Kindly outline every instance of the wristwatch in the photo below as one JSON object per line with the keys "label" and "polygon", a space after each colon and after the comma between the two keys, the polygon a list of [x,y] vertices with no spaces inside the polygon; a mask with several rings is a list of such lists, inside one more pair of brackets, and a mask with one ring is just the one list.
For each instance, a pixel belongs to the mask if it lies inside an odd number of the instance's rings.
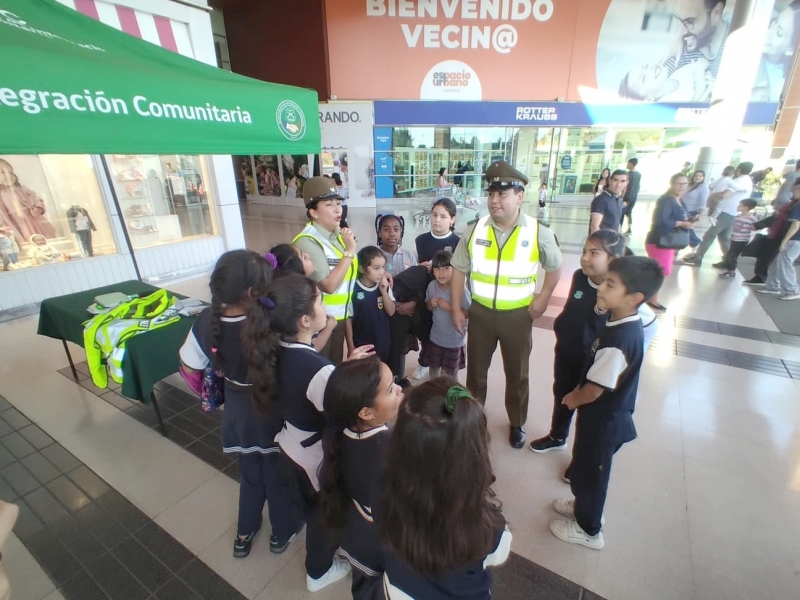
{"label": "wristwatch", "polygon": [[354,254],[353,253],[349,251],[345,251],[343,254],[343,258],[348,258],[352,259],[354,258]]}

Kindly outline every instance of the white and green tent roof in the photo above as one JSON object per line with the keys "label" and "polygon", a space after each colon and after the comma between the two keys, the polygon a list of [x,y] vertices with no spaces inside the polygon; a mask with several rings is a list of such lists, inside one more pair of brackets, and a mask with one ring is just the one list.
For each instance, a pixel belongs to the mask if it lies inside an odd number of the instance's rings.
{"label": "white and green tent roof", "polygon": [[120,32],[51,0],[0,0],[0,154],[306,154],[320,152],[317,92],[311,90],[263,82],[212,67]]}

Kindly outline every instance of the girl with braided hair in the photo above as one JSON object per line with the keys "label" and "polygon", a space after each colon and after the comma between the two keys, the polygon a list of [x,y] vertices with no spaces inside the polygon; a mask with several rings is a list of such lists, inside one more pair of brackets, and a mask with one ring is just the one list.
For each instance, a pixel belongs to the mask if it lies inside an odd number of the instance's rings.
{"label": "girl with braided hair", "polygon": [[240,471],[240,484],[238,530],[234,543],[233,556],[239,558],[248,557],[254,537],[261,528],[264,503],[268,503],[271,526],[270,549],[274,554],[285,551],[301,523],[281,487],[278,466],[279,448],[273,439],[283,426],[283,421],[276,410],[257,410],[253,400],[252,386],[243,354],[242,330],[254,305],[265,292],[273,277],[273,268],[263,256],[249,250],[235,250],[223,254],[217,262],[210,278],[212,305],[200,313],[179,354],[183,367],[186,371],[203,371],[209,363],[225,374],[224,385],[225,404],[222,417],[221,436],[224,453],[238,456]]}
{"label": "girl with braided hair", "polygon": [[384,591],[387,600],[414,598],[441,600],[452,598],[491,600],[491,576],[486,567],[502,564],[510,553],[511,535],[491,486],[495,480],[489,453],[490,439],[484,407],[452,378],[441,377],[423,383],[408,392],[399,409],[397,419],[385,451],[380,501],[373,506],[373,514],[384,552]]}

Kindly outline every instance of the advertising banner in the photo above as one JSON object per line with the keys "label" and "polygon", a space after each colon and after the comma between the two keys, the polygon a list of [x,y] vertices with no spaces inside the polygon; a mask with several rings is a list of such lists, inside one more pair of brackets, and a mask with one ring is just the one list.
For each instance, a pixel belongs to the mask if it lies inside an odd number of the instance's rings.
{"label": "advertising banner", "polygon": [[322,152],[320,158],[321,174],[334,178],[341,186],[341,190],[350,206],[375,207],[375,169],[373,155],[373,106],[370,101],[360,103],[339,103],[319,104],[319,115],[322,140]]}
{"label": "advertising banner", "polygon": [[[561,100],[590,103],[629,101],[669,103],[709,102],[717,76],[736,0],[584,0],[325,0],[332,93],[340,98],[411,100]],[[790,0],[776,0],[769,30],[754,37],[760,41],[766,35],[751,102],[777,102],[792,63],[800,31],[800,22]]]}

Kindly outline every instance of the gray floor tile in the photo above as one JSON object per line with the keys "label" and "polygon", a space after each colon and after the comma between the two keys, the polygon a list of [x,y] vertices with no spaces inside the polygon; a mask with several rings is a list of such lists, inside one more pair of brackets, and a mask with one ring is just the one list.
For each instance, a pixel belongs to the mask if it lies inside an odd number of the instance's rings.
{"label": "gray floor tile", "polygon": [[196,600],[201,597],[196,594],[179,579],[173,578],[159,589],[155,597],[158,600]]}
{"label": "gray floor tile", "polygon": [[577,585],[550,571],[512,552],[507,562],[503,565],[492,570],[493,574],[493,596],[499,600],[579,600],[581,593],[581,588]]}
{"label": "gray floor tile", "polygon": [[200,560],[196,558],[179,572],[179,577],[204,599],[235,600],[244,600],[245,597],[241,594]]}
{"label": "gray floor tile", "polygon": [[158,420],[152,408],[139,406],[132,406],[124,411],[124,412],[144,425],[151,428],[158,426]]}
{"label": "gray floor tile", "polygon": [[129,534],[113,518],[100,508],[96,504],[92,503],[78,511],[75,516],[82,525],[90,532],[107,548],[111,549],[125,539]]}
{"label": "gray floor tile", "polygon": [[8,423],[13,429],[20,429],[32,423],[20,412],[16,409],[12,407],[0,412],[0,417]]}
{"label": "gray floor tile", "polygon": [[127,530],[132,533],[151,521],[142,511],[141,511],[116,491],[112,489],[97,500],[97,504]]}
{"label": "gray floor tile", "polygon": [[4,421],[5,420],[0,419],[0,437],[7,435],[13,432],[14,430],[9,424]]}
{"label": "gray floor tile", "polygon": [[157,523],[151,522],[136,532],[135,536],[142,544],[147,549],[152,553],[173,572],[177,572],[185,566],[193,559],[194,555],[174,538],[160,527]]}
{"label": "gray floor tile", "polygon": [[67,511],[46,488],[42,487],[27,495],[24,499],[36,515],[42,522],[51,527],[55,527],[59,522],[69,518],[69,514]]}
{"label": "gray floor tile", "polygon": [[115,600],[144,600],[149,597],[149,593],[111,554],[105,554],[85,566],[94,579],[107,594]]}
{"label": "gray floor tile", "polygon": [[96,500],[111,489],[110,486],[86,466],[82,465],[68,474],[69,478],[74,482],[91,498]]}
{"label": "gray floor tile", "polygon": [[186,418],[183,414],[172,417],[167,423],[168,427],[171,425],[177,426],[185,432],[198,439],[210,432],[207,429]]}
{"label": "gray floor tile", "polygon": [[55,444],[43,449],[41,452],[48,460],[62,472],[66,473],[73,470],[81,465],[81,462],[59,444]]}
{"label": "gray floor tile", "polygon": [[12,406],[4,397],[0,396],[0,411],[6,410],[7,408],[11,408]]}
{"label": "gray floor tile", "polygon": [[101,556],[105,552],[105,548],[101,544],[83,525],[73,518],[61,520],[53,529],[56,535],[76,559],[85,565]]}
{"label": "gray floor tile", "polygon": [[21,435],[38,450],[40,450],[54,443],[53,439],[37,426],[32,424],[19,430],[19,434]]}
{"label": "gray floor tile", "polygon": [[128,538],[112,550],[113,555],[149,590],[154,592],[171,579],[174,575],[149,552],[133,538]]}
{"label": "gray floor tile", "polygon": [[17,432],[13,432],[0,439],[0,441],[17,459],[22,458],[36,451],[36,449],[24,438]]}
{"label": "gray floor tile", "polygon": [[55,479],[61,475],[60,471],[54,466],[39,452],[26,456],[20,461],[28,470],[32,474],[43,484],[45,484]]}
{"label": "gray floor tile", "polygon": [[733,337],[737,337],[757,341],[770,342],[769,338],[766,332],[760,329],[728,324],[726,323],[719,323],[717,324],[720,334]]}
{"label": "gray floor tile", "polygon": [[13,502],[18,498],[18,494],[2,476],[0,476],[0,500],[7,502]]}
{"label": "gray floor tile", "polygon": [[16,461],[17,459],[6,447],[0,444],[0,469]]}
{"label": "gray floor tile", "polygon": [[66,600],[108,600],[109,596],[107,596],[85,572],[80,572],[60,587],[60,591]]}
{"label": "gray floor tile", "polygon": [[40,486],[39,482],[35,478],[21,463],[15,462],[3,468],[0,473],[4,478],[17,493],[18,495],[22,496],[31,492]]}
{"label": "gray floor tile", "polygon": [[214,449],[207,445],[199,441],[197,441],[187,446],[186,450],[217,469],[221,470],[227,467],[231,461],[221,450]]}
{"label": "gray floor tile", "polygon": [[19,499],[15,502],[20,510],[18,518],[14,528],[14,532],[23,543],[27,544],[27,540],[44,529],[44,525],[39,518],[35,515],[27,504],[23,500]]}
{"label": "gray floor tile", "polygon": [[56,498],[69,512],[74,513],[89,504],[90,500],[67,476],[63,475],[47,484],[47,487]]}
{"label": "gray floor tile", "polygon": [[[29,538],[24,544],[45,571],[59,588],[71,578],[79,575],[83,571],[76,559],[72,557],[66,547],[47,530],[42,530]],[[72,598],[86,600],[87,597],[73,595],[69,595],[62,589],[65,598]]]}
{"label": "gray floor tile", "polygon": [[129,408],[134,405],[134,402],[122,396],[115,391],[108,391],[102,395],[101,398],[110,404],[121,410],[125,410]]}

